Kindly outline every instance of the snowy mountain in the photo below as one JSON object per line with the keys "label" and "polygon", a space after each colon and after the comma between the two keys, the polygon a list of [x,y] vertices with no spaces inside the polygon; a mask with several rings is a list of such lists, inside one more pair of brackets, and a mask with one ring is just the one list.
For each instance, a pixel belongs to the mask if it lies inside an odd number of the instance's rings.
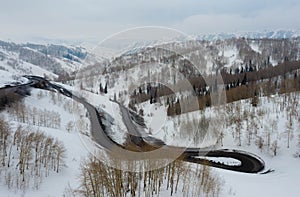
{"label": "snowy mountain", "polygon": [[[300,38],[281,40],[283,39],[255,39],[231,38],[231,39],[211,41],[201,41],[193,40],[155,45],[150,46],[143,48],[135,48],[118,56],[113,57],[106,64],[90,66],[83,71],[87,74],[92,76],[89,78],[90,84],[87,88],[92,90],[98,92],[100,83],[109,85],[109,88],[115,88],[129,91],[128,88],[132,86],[137,76],[141,76],[140,81],[147,81],[150,73],[159,73],[164,75],[158,78],[166,80],[170,79],[169,82],[179,78],[173,77],[172,70],[174,68],[188,78],[196,77],[200,74],[208,75],[224,71],[233,74],[242,70],[260,70],[269,67],[273,67],[286,61],[300,61]],[[92,77],[97,72],[99,76]],[[133,78],[128,80],[128,76]]]}
{"label": "snowy mountain", "polygon": [[233,38],[241,38],[241,37],[253,39],[260,39],[264,38],[271,39],[282,39],[295,38],[300,36],[300,31],[298,30],[276,30],[272,31],[260,31],[254,32],[256,31],[250,32],[246,32],[226,33],[222,33],[210,34],[195,36],[197,40],[207,40],[211,41],[218,40],[218,39],[223,40]]}
{"label": "snowy mountain", "polygon": [[[268,63],[275,65],[283,61],[286,55],[291,61],[299,59],[299,48],[298,50],[300,32],[293,30],[279,30],[277,31],[253,32],[229,33],[223,33],[199,36],[193,37],[197,40],[186,40],[180,37],[163,43],[155,40],[130,43],[126,42],[118,43],[105,43],[100,46],[90,46],[87,48],[82,47],[82,44],[77,45],[37,44],[28,43],[24,44],[18,44],[11,42],[0,41],[0,69],[4,70],[17,74],[27,74],[46,75],[51,78],[55,78],[60,75],[65,76],[77,71],[86,66],[96,64],[103,68],[108,65],[112,66],[119,60],[126,59],[125,63],[131,61],[138,56],[141,57],[145,53],[149,57],[151,53],[145,52],[159,47],[168,50],[173,50],[192,62],[198,62],[202,65],[200,71],[208,74],[214,72],[214,70],[222,68],[236,68],[248,64],[250,59],[257,66]],[[287,40],[280,40],[283,38],[290,38]],[[110,44],[107,48],[105,44]],[[137,63],[139,61],[132,61]]]}
{"label": "snowy mountain", "polygon": [[[55,83],[58,87],[64,87],[97,108],[104,124],[107,128],[107,135],[120,144],[127,144],[128,130],[123,110],[112,98],[126,106],[133,103],[132,112],[136,109],[145,122],[145,132],[169,145],[191,147],[216,147],[222,149],[238,149],[252,153],[262,158],[266,165],[267,174],[246,174],[216,169],[206,172],[203,165],[186,163],[176,170],[176,166],[161,171],[154,176],[160,177],[158,189],[150,187],[136,191],[143,196],[159,191],[155,196],[169,196],[171,191],[172,196],[197,196],[201,195],[212,196],[262,196],[260,192],[262,187],[266,190],[265,196],[283,196],[288,190],[294,194],[299,193],[299,187],[297,187],[300,145],[299,93],[299,68],[289,75],[277,76],[268,80],[259,79],[257,91],[262,91],[253,97],[222,105],[218,108],[207,105],[206,109],[168,116],[168,104],[186,99],[191,94],[183,89],[175,93],[174,101],[162,95],[156,103],[135,101],[130,103],[134,98],[131,94],[146,96],[149,74],[154,80],[161,80],[164,85],[172,84],[176,87],[180,78],[175,71],[187,78],[199,76],[199,72],[208,76],[225,70],[233,76],[273,67],[284,62],[300,62],[300,40],[296,31],[275,31],[238,34],[222,34],[206,37],[207,41],[193,40],[186,40],[164,43],[154,42],[136,43],[129,45],[128,50],[117,53],[101,46],[93,51],[77,46],[30,44],[18,44],[0,41],[0,87],[6,87],[15,84],[27,83],[28,79],[17,76],[27,74],[47,76],[52,80],[62,75],[70,75],[79,70],[84,70],[87,75],[73,79],[65,84]],[[10,146],[11,154],[0,154],[1,159],[13,158],[8,164],[0,167],[2,177],[0,187],[0,196],[18,196],[22,195],[33,196],[85,196],[84,180],[94,180],[78,178],[90,169],[84,167],[89,165],[88,154],[100,150],[99,146],[95,146],[91,132],[91,118],[85,106],[65,95],[63,91],[49,91],[32,88],[31,94],[18,103],[14,103],[0,112],[0,126],[7,124],[11,134],[6,142],[12,142],[20,132],[30,141],[30,136],[41,136],[52,143],[65,144],[65,156],[63,164],[56,165],[51,155],[43,160],[43,165],[34,166],[34,151],[27,155],[27,169],[22,168],[25,173],[19,173],[20,165],[18,159],[22,159],[21,148],[26,147],[26,140],[22,140]],[[216,139],[214,134],[205,136],[204,141],[200,133],[189,132],[199,127],[203,130],[210,128],[209,123],[217,115],[222,116],[223,121],[216,127],[221,136]],[[228,96],[241,93],[242,88],[250,87],[250,82],[243,86],[241,80],[237,83],[228,85]],[[135,177],[129,184],[135,184],[134,191],[145,180],[157,180],[146,173]],[[127,176],[132,177],[123,171],[120,181],[124,179],[123,196],[130,196]],[[98,177],[102,176],[103,171],[112,173],[108,183],[114,183],[116,173],[104,166]],[[167,176],[179,186],[173,194],[166,181]],[[234,163],[235,161],[220,157],[214,159],[223,163]],[[104,196],[114,195],[106,190],[108,186],[101,182]],[[204,174],[209,177],[208,187],[201,184]],[[276,89],[277,93],[264,94],[262,90]],[[34,139],[26,149],[30,150],[39,141]],[[172,177],[166,174],[174,169]],[[206,189],[217,187],[216,191]],[[109,114],[109,118],[105,117],[104,113]],[[41,150],[46,143],[41,143]],[[137,89],[141,84],[143,88]],[[291,92],[285,90],[289,87]]]}
{"label": "snowy mountain", "polygon": [[20,74],[25,74],[46,75],[52,78],[61,75],[69,74],[77,70],[81,67],[83,62],[87,55],[87,53],[85,49],[81,47],[74,47],[59,45],[46,45],[26,43],[27,44],[19,44],[8,42],[0,41],[0,66],[1,70],[5,70],[11,73]]}

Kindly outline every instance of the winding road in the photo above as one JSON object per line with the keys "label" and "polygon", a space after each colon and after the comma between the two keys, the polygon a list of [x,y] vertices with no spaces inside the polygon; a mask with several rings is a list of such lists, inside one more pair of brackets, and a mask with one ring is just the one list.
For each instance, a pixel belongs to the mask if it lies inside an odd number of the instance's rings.
{"label": "winding road", "polygon": [[[177,147],[165,145],[162,141],[152,137],[147,134],[139,125],[134,123],[133,119],[130,114],[129,109],[120,104],[121,103],[115,102],[119,104],[123,119],[129,133],[132,137],[131,138],[135,140],[138,145],[143,145],[142,141],[143,142],[155,147],[159,147],[163,146],[171,150],[174,149],[179,148],[183,149],[182,160],[195,163],[204,164],[219,168],[235,171],[251,173],[257,173],[263,170],[265,165],[263,160],[257,156],[253,154],[248,153],[244,151],[224,149],[214,150],[195,148]],[[230,158],[238,160],[242,163],[238,166],[226,165],[222,163],[215,162],[210,160],[197,158],[198,156],[205,157],[217,157]],[[140,140],[136,140],[137,137]]]}
{"label": "winding road", "polygon": [[[52,83],[42,77],[34,76],[25,76],[29,81],[29,83],[20,85],[1,88],[1,90],[9,91],[13,91],[18,87],[32,87],[50,90],[54,90],[78,102],[83,104],[88,111],[91,123],[91,135],[93,140],[104,149],[111,154],[117,155],[119,157],[125,159],[136,159],[136,152],[140,152],[140,154],[145,160],[149,156],[149,152],[144,152],[142,146],[147,145],[154,149],[154,150],[159,148],[159,152],[155,156],[156,159],[161,158],[165,158],[171,155],[180,153],[178,159],[189,162],[207,165],[218,168],[234,171],[248,173],[258,173],[265,169],[264,161],[255,155],[244,151],[223,149],[215,150],[209,150],[194,148],[176,147],[165,145],[162,141],[149,136],[144,132],[134,123],[128,110],[128,109],[120,105],[120,109],[122,114],[122,117],[128,131],[130,138],[130,142],[137,147],[134,151],[128,150],[126,146],[117,143],[111,139],[105,131],[105,127],[102,122],[101,117],[96,108],[85,100],[74,95],[68,90],[62,87]],[[240,161],[242,165],[229,165],[201,158],[198,156],[213,157],[232,158]]]}

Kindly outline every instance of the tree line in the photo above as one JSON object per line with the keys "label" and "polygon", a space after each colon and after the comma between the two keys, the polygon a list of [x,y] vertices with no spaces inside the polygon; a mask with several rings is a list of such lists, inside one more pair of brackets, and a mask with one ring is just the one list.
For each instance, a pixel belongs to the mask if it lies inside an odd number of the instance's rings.
{"label": "tree line", "polygon": [[60,128],[61,124],[61,118],[59,113],[50,110],[44,109],[39,109],[35,107],[26,106],[24,102],[25,101],[19,101],[21,102],[13,103],[9,109],[9,111],[13,119],[14,120],[21,123],[24,123],[32,125],[46,127],[55,129]]}
{"label": "tree line", "polygon": [[5,107],[10,106],[14,103],[15,103],[22,100],[26,95],[30,95],[30,91],[28,88],[24,87],[20,88],[16,87],[12,89],[0,89],[0,110],[3,110]]}
{"label": "tree line", "polygon": [[9,123],[2,118],[0,118],[0,151],[1,161],[0,172],[2,175],[0,179],[5,182],[8,188],[17,190],[20,189],[24,190],[31,187],[31,188],[38,189],[44,177],[49,176],[50,172],[54,172],[59,173],[64,164],[64,159],[66,155],[66,150],[62,142],[47,135],[40,131],[36,131],[29,127],[25,128],[19,125],[15,130],[10,127]]}
{"label": "tree line", "polygon": [[[273,94],[277,91],[281,93],[295,91],[300,88],[300,78],[298,71],[300,68],[300,62],[285,62],[274,67],[270,67],[259,70],[252,70],[248,68],[247,69],[237,70],[237,73],[231,74],[224,70],[221,73],[222,79],[224,83],[226,94],[226,98],[228,103],[243,99],[253,98],[254,106],[258,96]],[[133,91],[129,105],[133,109],[135,109],[134,105],[140,103],[147,101],[151,104],[160,101],[160,98],[165,97],[165,104],[166,104],[169,116],[181,114],[181,110],[180,103],[185,103],[188,96],[175,95],[175,93],[169,88],[160,84],[153,84],[149,83],[141,86],[138,89]],[[200,109],[211,106],[211,96],[218,90],[220,81],[216,76],[211,76],[204,80],[202,76],[188,80],[193,88],[189,95],[197,96]],[[206,81],[210,81],[211,84],[207,84]],[[177,84],[180,85],[180,80]]]}
{"label": "tree line", "polygon": [[219,177],[213,174],[208,166],[204,165],[194,167],[182,161],[175,161],[163,167],[158,168],[155,170],[147,171],[143,171],[143,166],[151,165],[153,167],[158,166],[160,161],[146,161],[142,164],[132,163],[120,163],[120,165],[130,165],[131,171],[124,171],[108,166],[92,156],[81,166],[81,177],[80,175],[81,185],[79,189],[73,191],[73,195],[84,196],[106,197],[109,196],[115,197],[128,196],[158,196],[163,192],[167,191],[171,196],[179,193],[185,196],[219,196],[222,188],[222,183]]}
{"label": "tree line", "polygon": [[[285,79],[281,76],[266,80],[244,84],[240,83],[234,87],[225,89],[226,97],[226,102],[229,103],[245,99],[252,99],[252,106],[255,107],[257,106],[260,96],[268,96],[277,93],[282,94],[300,90],[300,76],[296,74]],[[180,103],[184,103],[188,104],[188,96],[183,97],[177,97],[177,98],[173,96],[172,99],[167,99],[167,111],[169,116],[182,114]],[[212,105],[211,101],[211,97],[214,97],[213,93],[209,92],[202,95],[197,95],[199,108],[195,109],[191,109],[190,111],[201,110]]]}

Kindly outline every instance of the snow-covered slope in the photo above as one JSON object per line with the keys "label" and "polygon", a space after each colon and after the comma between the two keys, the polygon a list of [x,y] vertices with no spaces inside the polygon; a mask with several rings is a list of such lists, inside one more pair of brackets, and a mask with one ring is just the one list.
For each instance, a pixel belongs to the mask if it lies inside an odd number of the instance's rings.
{"label": "snow-covered slope", "polygon": [[[239,101],[222,107],[222,114],[223,124],[217,126],[217,133],[209,134],[203,137],[200,132],[189,132],[194,129],[193,124],[206,131],[211,119],[219,115],[213,107],[201,112],[194,112],[173,117],[167,117],[165,100],[152,105],[148,102],[138,105],[138,110],[143,109],[144,118],[148,127],[148,132],[170,145],[181,146],[200,147],[215,146],[219,148],[241,149],[259,155],[266,163],[266,169],[274,169],[274,172],[264,175],[249,175],[213,169],[224,178],[225,184],[222,196],[284,196],[288,189],[294,195],[300,192],[296,184],[299,175],[297,168],[300,164],[299,151],[299,107],[300,93],[295,93],[260,98],[259,107],[252,107],[250,100]],[[131,50],[118,57],[114,57],[111,62],[105,65],[98,65],[99,69],[91,68],[91,75],[100,71],[97,75],[87,76],[85,80],[76,79],[77,85],[82,85],[84,90],[79,91],[90,103],[100,108],[110,116],[109,120],[111,124],[110,133],[113,139],[119,143],[124,143],[126,135],[126,128],[123,122],[119,106],[109,100],[115,97],[122,103],[128,104],[132,91],[142,84],[146,84],[149,79],[160,80],[170,84],[179,79],[172,71],[181,69],[180,65],[186,66],[189,62],[201,64],[204,73],[211,74],[217,69],[227,68],[233,70],[251,64],[258,66],[266,65],[273,66],[281,62],[285,55],[293,54],[289,58],[296,60],[300,60],[299,39],[285,41],[281,40],[263,40],[239,39],[235,38],[221,41],[193,41],[169,44],[167,48],[171,45],[182,53],[177,56],[168,51],[152,57],[153,48],[149,47],[145,51],[139,50]],[[11,128],[16,129],[19,124],[32,129],[34,131],[40,130],[60,140],[65,144],[67,151],[66,165],[59,174],[52,173],[44,179],[39,190],[27,189],[24,196],[62,196],[66,187],[77,188],[79,184],[77,179],[80,163],[88,154],[87,144],[94,146],[89,135],[89,123],[86,111],[80,106],[74,107],[73,101],[66,97],[45,91],[34,89],[31,96],[26,98],[24,102],[27,110],[31,114],[46,112],[50,112],[60,116],[60,123],[53,128],[37,125],[29,117],[26,123],[21,123],[14,117],[13,110],[6,111],[1,114],[11,123]],[[55,46],[49,47],[49,54],[44,54],[42,50],[46,46],[16,46],[12,44],[10,47],[21,47],[23,51],[22,59],[19,50],[0,47],[0,76],[2,80],[2,87],[13,81],[23,83],[27,83],[25,78],[16,77],[25,74],[46,75],[53,79],[58,76],[48,67],[43,67],[30,58],[30,53],[39,57],[51,57],[51,62],[56,62],[60,69],[70,72],[75,71],[81,66],[82,60],[78,56],[82,55],[71,52],[64,57],[55,52],[66,49]],[[4,182],[0,182],[1,195],[8,196],[20,196],[22,191],[7,190]],[[265,34],[268,38],[293,37],[297,34],[283,32],[275,32],[271,34]],[[100,93],[100,85],[108,85],[108,94]],[[91,61],[103,59],[92,55]],[[248,36],[264,37],[263,35],[249,34]],[[260,193],[261,186],[266,190],[264,194]],[[76,93],[76,88],[65,86]],[[83,135],[78,136],[78,129]],[[85,144],[81,144],[84,137]],[[140,63],[146,67],[139,66]],[[222,162],[233,162],[226,160]],[[172,61],[168,60],[171,56]]]}
{"label": "snow-covered slope", "polygon": [[[27,120],[23,123],[19,122],[13,112],[13,110],[6,110],[0,113],[10,123],[10,127],[14,130],[20,125],[25,128],[29,129],[34,132],[42,132],[49,136],[51,136],[55,139],[62,141],[66,149],[64,164],[59,173],[52,171],[45,177],[43,177],[38,189],[35,188],[35,183],[30,183],[27,188],[20,190],[13,188],[8,189],[8,185],[5,185],[4,176],[1,177],[0,186],[1,196],[31,196],[29,197],[38,196],[63,196],[64,192],[70,187],[75,188],[79,187],[80,183],[77,176],[80,174],[80,167],[81,163],[89,154],[88,150],[82,142],[82,140],[88,141],[90,139],[84,135],[78,133],[88,133],[90,129],[89,126],[89,120],[85,116],[86,114],[85,109],[81,104],[75,103],[70,98],[51,92],[43,90],[33,89],[31,96],[26,97],[24,101],[24,105],[26,108],[26,113],[28,113],[28,117],[32,117],[34,115],[46,113],[51,114],[56,114],[59,118],[59,122],[55,126],[55,128],[49,128],[53,126],[36,125],[38,123],[33,123],[31,119]],[[13,166],[11,172],[17,174],[18,170]],[[35,114],[30,115],[34,109]],[[80,116],[80,122],[78,117],[74,116]]]}
{"label": "snow-covered slope", "polygon": [[0,84],[0,88],[5,87],[7,85],[11,85],[24,84],[28,82],[28,79],[21,76],[15,75],[7,71],[1,70],[0,71],[0,76],[1,80]]}
{"label": "snow-covered slope", "polygon": [[41,75],[45,74],[50,76],[48,77],[55,77],[55,75],[64,75],[69,74],[77,70],[82,67],[85,58],[87,54],[86,50],[81,47],[68,46],[56,45],[45,45],[26,43],[28,44],[18,44],[7,42],[0,41],[0,69],[5,69],[11,72],[15,72],[25,74],[30,74]]}
{"label": "snow-covered slope", "polygon": [[7,52],[5,51],[0,48],[0,54],[2,54],[4,58],[0,58],[0,69],[2,73],[6,73],[9,75],[26,75],[26,74],[30,75],[47,76],[52,79],[57,77],[57,75],[52,72],[33,64],[20,60],[17,53],[11,52]]}
{"label": "snow-covered slope", "polygon": [[[221,108],[207,108],[203,113],[197,112],[193,112],[173,117],[167,117],[166,112],[166,106],[159,104],[150,105],[149,102],[142,103],[138,108],[144,108],[144,118],[149,129],[154,137],[164,140],[167,144],[178,146],[202,147],[215,145],[216,148],[237,149],[253,153],[262,158],[266,164],[265,171],[270,169],[275,171],[267,174],[256,174],[252,175],[244,174],[218,169],[213,170],[223,178],[225,184],[223,190],[222,196],[239,196],[243,197],[260,196],[272,196],[276,197],[284,196],[287,192],[293,196],[297,196],[300,191],[297,180],[300,175],[298,168],[300,164],[300,124],[298,115],[300,111],[299,107],[300,103],[300,92],[293,93],[259,98],[259,106],[253,107],[250,99],[227,104]],[[204,138],[199,137],[197,132],[192,132],[195,126],[199,126],[199,131],[202,132],[208,129],[213,119],[220,116],[222,121],[218,121],[219,125],[217,125],[218,133],[214,138]],[[226,159],[222,162],[231,162],[230,159]],[[218,157],[215,161],[219,161]]]}

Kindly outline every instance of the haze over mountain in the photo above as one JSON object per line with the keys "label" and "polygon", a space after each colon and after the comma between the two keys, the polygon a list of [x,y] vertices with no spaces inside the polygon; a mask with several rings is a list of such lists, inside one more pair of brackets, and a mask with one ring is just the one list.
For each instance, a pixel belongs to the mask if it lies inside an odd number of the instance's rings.
{"label": "haze over mountain", "polygon": [[299,29],[300,25],[297,19],[300,11],[300,3],[296,0],[288,0],[284,1],[278,0],[267,1],[255,0],[213,0],[209,1],[201,0],[189,0],[185,1],[177,0],[166,0],[162,2],[158,0],[149,1],[124,1],[120,2],[99,0],[95,1],[91,0],[78,0],[74,1],[64,0],[47,0],[40,2],[33,0],[27,0],[26,2],[14,1],[2,1],[0,9],[0,18],[1,28],[0,37],[5,40],[10,39],[15,41],[18,37],[24,41],[31,41],[29,37],[42,37],[60,40],[80,40],[94,38],[99,41],[115,33],[130,28],[141,26],[160,26],[177,29],[190,35],[207,34],[225,32],[230,32],[285,29]]}

